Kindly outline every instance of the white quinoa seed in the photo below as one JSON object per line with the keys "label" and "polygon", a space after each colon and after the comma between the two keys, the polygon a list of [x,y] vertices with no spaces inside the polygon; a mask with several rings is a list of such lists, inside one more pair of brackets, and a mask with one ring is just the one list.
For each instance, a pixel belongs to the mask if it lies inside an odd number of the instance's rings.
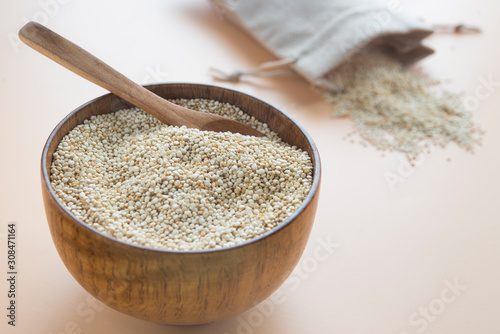
{"label": "white quinoa seed", "polygon": [[382,53],[361,52],[337,69],[327,75],[327,79],[342,88],[343,92],[335,93],[320,91],[333,106],[333,115],[337,117],[349,116],[353,120],[356,130],[366,143],[370,143],[378,149],[404,152],[411,161],[420,153],[427,152],[430,146],[439,146],[444,147],[451,142],[455,142],[464,149],[472,151],[476,144],[480,144],[483,131],[472,121],[472,113],[463,106],[460,97],[436,86],[436,82],[421,73],[403,70],[401,65],[397,60]]}
{"label": "white quinoa seed", "polygon": [[51,168],[51,183],[58,197],[75,216],[95,229],[125,242],[159,249],[190,250],[208,249],[232,246],[256,237],[276,227],[296,211],[309,192],[312,182],[313,167],[308,153],[285,143],[265,125],[232,105],[211,100],[195,99],[190,100],[181,99],[171,101],[192,109],[223,115],[250,125],[263,133],[266,137],[260,138],[231,133],[219,133],[166,125],[137,108],[92,117],[69,132],[61,141],[53,157]]}

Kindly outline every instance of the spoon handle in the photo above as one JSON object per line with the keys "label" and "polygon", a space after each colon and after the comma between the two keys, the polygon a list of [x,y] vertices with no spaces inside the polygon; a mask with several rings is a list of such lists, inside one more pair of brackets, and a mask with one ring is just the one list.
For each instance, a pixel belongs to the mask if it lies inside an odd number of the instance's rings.
{"label": "spoon handle", "polygon": [[162,98],[134,82],[80,47],[42,25],[35,22],[28,22],[19,32],[19,37],[27,45],[80,76],[100,86],[149,113],[164,123],[174,125],[200,128],[199,123],[200,113],[181,107]]}

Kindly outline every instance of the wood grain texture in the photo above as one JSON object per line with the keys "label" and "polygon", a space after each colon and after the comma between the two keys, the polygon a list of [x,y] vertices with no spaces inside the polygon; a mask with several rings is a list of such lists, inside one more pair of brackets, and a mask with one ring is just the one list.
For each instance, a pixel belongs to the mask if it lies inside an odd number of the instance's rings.
{"label": "wood grain texture", "polygon": [[199,251],[166,251],[131,245],[102,234],[75,218],[58,200],[50,184],[49,177],[52,156],[63,136],[90,116],[113,112],[131,105],[111,93],[96,99],[78,108],[67,116],[52,132],[43,150],[41,165],[42,191],[47,219],[55,246],[66,267],[83,288],[99,300],[117,310],[135,317],[159,323],[180,325],[201,324],[219,320],[244,312],[269,296],[284,282],[297,264],[306,245],[314,219],[318,200],[321,170],[318,152],[310,137],[292,120],[275,108],[258,99],[242,93],[214,86],[191,84],[159,84],[146,87],[164,98],[207,98],[234,104],[278,132],[284,140],[307,151],[313,157],[314,171],[312,188],[305,201],[296,213],[277,228],[247,243],[217,250]]}
{"label": "wood grain texture", "polygon": [[227,131],[260,137],[264,135],[247,125],[218,115],[204,113],[173,104],[134,82],[77,45],[36,22],[28,22],[19,32],[20,39],[27,45],[80,76],[100,86],[149,113],[164,123],[179,126],[184,125],[188,127],[221,132]]}

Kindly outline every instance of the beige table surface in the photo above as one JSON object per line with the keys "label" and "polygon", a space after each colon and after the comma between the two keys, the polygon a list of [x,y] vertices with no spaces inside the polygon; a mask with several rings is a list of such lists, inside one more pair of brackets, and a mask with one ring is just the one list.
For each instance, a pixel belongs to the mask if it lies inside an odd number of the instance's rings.
{"label": "beige table surface", "polygon": [[[453,145],[430,153],[420,166],[407,174],[391,189],[384,176],[399,172],[401,155],[385,154],[342,139],[353,128],[350,120],[329,118],[330,108],[302,79],[293,75],[264,79],[250,79],[238,84],[222,84],[260,97],[280,107],[305,126],[319,147],[323,165],[323,186],[317,216],[309,243],[297,270],[280,290],[283,299],[265,309],[256,308],[236,318],[205,326],[186,328],[163,326],[131,318],[93,301],[67,272],[54,248],[45,219],[39,182],[39,160],[43,144],[54,126],[72,109],[106,92],[11,39],[26,20],[46,20],[48,26],[81,45],[138,82],[212,82],[206,71],[211,66],[227,69],[251,67],[274,58],[254,41],[219,18],[205,0],[98,1],[94,0],[1,0],[0,5],[0,238],[0,285],[1,333],[220,333],[360,333],[411,334],[415,333],[500,334],[500,84],[493,85],[488,95],[480,80],[500,81],[499,45],[500,39],[499,0],[460,1],[446,0],[402,1],[405,10],[435,23],[464,22],[480,25],[485,32],[478,36],[434,36],[427,42],[439,51],[421,64],[427,71],[478,103],[474,116],[487,130],[483,145],[472,156]],[[17,327],[7,326],[6,238],[7,222],[17,222],[18,252]],[[329,243],[328,249],[317,250]]]}

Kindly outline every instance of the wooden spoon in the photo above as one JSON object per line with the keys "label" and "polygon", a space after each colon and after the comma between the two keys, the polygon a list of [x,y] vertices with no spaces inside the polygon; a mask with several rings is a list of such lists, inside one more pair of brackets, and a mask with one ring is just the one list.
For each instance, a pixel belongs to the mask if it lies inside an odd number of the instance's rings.
{"label": "wooden spoon", "polygon": [[178,126],[184,125],[187,127],[220,132],[230,132],[263,137],[262,133],[244,124],[222,116],[196,111],[179,106],[164,99],[132,81],[83,49],[47,28],[35,22],[28,22],[19,32],[20,39],[27,45],[63,66],[84,78],[108,90],[118,96],[142,109],[166,124]]}

